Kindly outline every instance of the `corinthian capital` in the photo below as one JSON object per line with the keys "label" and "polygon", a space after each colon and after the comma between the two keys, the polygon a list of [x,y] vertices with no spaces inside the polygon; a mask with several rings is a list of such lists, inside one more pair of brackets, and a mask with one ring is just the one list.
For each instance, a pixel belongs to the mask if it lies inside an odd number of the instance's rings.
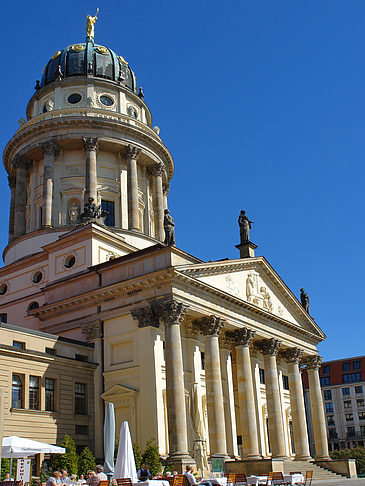
{"label": "corinthian capital", "polygon": [[16,178],[13,176],[8,176],[8,182],[10,189],[11,189],[15,188],[16,184]]}
{"label": "corinthian capital", "polygon": [[56,156],[60,151],[60,149],[57,143],[56,143],[52,140],[48,140],[50,141],[42,142],[41,142],[38,144],[44,156],[45,155],[51,155]]}
{"label": "corinthian capital", "polygon": [[156,176],[154,177],[161,176],[161,177],[163,176],[165,172],[164,166],[162,163],[158,163],[156,164],[148,167],[148,174],[151,176]]}
{"label": "corinthian capital", "polygon": [[318,370],[321,366],[323,358],[321,356],[317,355],[307,357],[304,361],[305,365],[308,370],[316,369]]}
{"label": "corinthian capital", "polygon": [[102,328],[101,321],[97,320],[99,321],[96,321],[84,324],[81,326],[82,330],[82,334],[84,334],[88,342],[94,341],[103,337],[102,334]]}
{"label": "corinthian capital", "polygon": [[283,356],[285,360],[289,363],[299,363],[303,355],[303,350],[297,347],[293,347],[295,348],[290,348],[283,352]]}
{"label": "corinthian capital", "polygon": [[164,183],[163,186],[163,192],[164,196],[167,196],[169,194],[169,190],[170,186],[168,183]]}
{"label": "corinthian capital", "polygon": [[257,332],[247,328],[239,328],[241,329],[236,329],[233,331],[227,331],[226,333],[233,341],[236,347],[237,346],[250,346],[251,343],[256,333]]}
{"label": "corinthian capital", "polygon": [[273,338],[269,339],[263,340],[257,343],[256,344],[261,351],[264,355],[275,355],[277,354],[282,343],[282,342],[277,339]]}
{"label": "corinthian capital", "polygon": [[152,306],[145,307],[133,310],[131,314],[134,319],[138,321],[138,327],[141,328],[151,326],[158,328],[160,326],[159,317],[155,312]]}
{"label": "corinthian capital", "polygon": [[83,147],[85,152],[94,151],[98,151],[99,147],[99,140],[96,136],[96,138],[88,137],[83,137]]}
{"label": "corinthian capital", "polygon": [[171,324],[181,324],[182,321],[188,309],[188,306],[175,300],[173,298],[160,302],[155,302],[151,305],[156,316],[158,316],[159,321],[166,325]]}
{"label": "corinthian capital", "polygon": [[127,159],[137,159],[139,154],[141,151],[141,149],[133,145],[129,144],[127,147],[126,151],[126,155]]}
{"label": "corinthian capital", "polygon": [[13,158],[12,164],[13,162],[13,165],[16,169],[21,168],[28,168],[32,166],[32,161],[26,159],[18,154]]}
{"label": "corinthian capital", "polygon": [[206,317],[193,321],[193,324],[196,329],[200,331],[201,334],[206,335],[210,335],[219,336],[223,329],[225,321],[221,318],[213,315],[212,316]]}

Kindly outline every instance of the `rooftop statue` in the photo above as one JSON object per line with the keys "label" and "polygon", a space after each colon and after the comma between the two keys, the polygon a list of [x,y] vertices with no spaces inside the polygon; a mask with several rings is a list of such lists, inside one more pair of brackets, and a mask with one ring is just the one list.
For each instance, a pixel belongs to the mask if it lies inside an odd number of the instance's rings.
{"label": "rooftop statue", "polygon": [[305,292],[303,288],[301,288],[300,291],[301,291],[300,298],[302,306],[309,315],[309,298],[306,292]]}
{"label": "rooftop statue", "polygon": [[96,22],[97,18],[97,15],[99,11],[99,9],[98,7],[95,15],[93,18],[91,15],[87,15],[86,28],[86,34],[87,38],[94,40],[94,26]]}
{"label": "rooftop statue", "polygon": [[171,246],[175,244],[175,226],[174,221],[168,209],[164,209],[164,223],[165,239],[164,244],[168,246]]}
{"label": "rooftop statue", "polygon": [[84,212],[80,216],[81,223],[88,223],[90,222],[103,223],[104,219],[108,214],[108,211],[102,210],[101,205],[97,206],[94,202],[94,198],[89,197],[87,201],[84,206]]}
{"label": "rooftop statue", "polygon": [[251,224],[255,222],[249,220],[246,215],[246,211],[242,210],[239,216],[238,222],[240,229],[240,244],[244,244],[249,242],[249,232],[251,228]]}

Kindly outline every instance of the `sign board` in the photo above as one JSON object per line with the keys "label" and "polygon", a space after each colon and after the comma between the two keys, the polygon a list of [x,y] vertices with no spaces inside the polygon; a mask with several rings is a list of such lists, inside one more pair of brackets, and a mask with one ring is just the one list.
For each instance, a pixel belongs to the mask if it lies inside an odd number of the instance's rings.
{"label": "sign board", "polygon": [[17,467],[16,480],[18,481],[22,481],[23,486],[26,482],[30,482],[30,481],[31,459],[27,459],[21,458],[23,459],[18,459],[17,463]]}
{"label": "sign board", "polygon": [[212,473],[223,473],[224,471],[224,459],[221,457],[212,457],[211,459],[212,469]]}

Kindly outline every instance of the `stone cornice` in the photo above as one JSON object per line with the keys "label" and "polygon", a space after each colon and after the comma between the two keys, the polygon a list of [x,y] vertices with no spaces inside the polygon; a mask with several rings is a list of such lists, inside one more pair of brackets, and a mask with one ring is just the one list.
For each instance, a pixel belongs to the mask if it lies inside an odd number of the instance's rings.
{"label": "stone cornice", "polygon": [[[212,262],[193,265],[185,265],[177,266],[176,270],[185,275],[196,279],[199,277],[225,273],[226,272],[235,272],[245,270],[251,270],[259,268],[274,287],[281,294],[285,293],[287,306],[303,323],[309,323],[317,330],[319,339],[324,340],[326,336],[319,327],[312,317],[307,314],[296,297],[282,280],[264,257],[255,257],[244,259],[230,260],[219,262]],[[270,316],[274,316],[271,312]],[[275,317],[281,319],[275,315]]]}
{"label": "stone cornice", "polygon": [[[148,125],[140,124],[140,126],[132,125],[125,121],[120,121],[115,113],[116,119],[112,118],[114,112],[111,112],[111,118],[106,118],[90,116],[62,116],[61,110],[56,110],[52,112],[55,116],[57,111],[60,112],[59,116],[49,119],[31,120],[18,130],[8,143],[4,149],[3,162],[6,169],[9,175],[11,171],[10,167],[12,158],[20,151],[21,155],[25,154],[31,149],[37,148],[39,141],[47,141],[50,131],[55,131],[59,128],[57,135],[57,140],[61,145],[63,140],[76,139],[80,139],[87,134],[90,138],[95,132],[95,137],[100,133],[100,129],[103,129],[105,134],[110,128],[110,136],[106,135],[109,141],[113,136],[116,131],[120,133],[122,128],[126,134],[130,134],[130,140],[121,135],[121,138],[115,138],[115,143],[119,142],[121,146],[125,146],[132,142],[132,138],[137,142],[141,139],[162,158],[168,170],[168,178],[171,179],[174,171],[174,163],[171,154],[167,148]],[[91,113],[98,110],[94,108],[89,110]],[[75,130],[71,137],[70,130]],[[148,153],[152,157],[154,152]],[[103,110],[99,110],[105,114]]]}

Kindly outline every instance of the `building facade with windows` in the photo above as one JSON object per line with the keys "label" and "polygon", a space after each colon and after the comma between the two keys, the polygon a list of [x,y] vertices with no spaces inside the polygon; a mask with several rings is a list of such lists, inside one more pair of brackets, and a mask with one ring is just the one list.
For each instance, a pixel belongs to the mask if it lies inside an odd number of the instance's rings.
{"label": "building facade with windows", "polygon": [[[77,377],[61,403],[69,412],[69,418],[79,432],[89,426],[89,439],[98,458],[103,456],[103,418],[105,402],[114,402],[118,431],[122,420],[128,420],[133,439],[143,447],[152,436],[156,439],[161,454],[169,459],[177,470],[193,460],[197,443],[211,455],[249,460],[296,458],[306,460],[310,459],[299,364],[307,366],[312,400],[312,414],[317,424],[315,440],[317,458],[328,459],[326,430],[318,371],[320,361],[316,347],[326,336],[263,256],[255,257],[253,243],[245,241],[239,245],[240,259],[204,262],[172,244],[164,244],[168,191],[174,168],[173,158],[152,123],[151,114],[129,65],[123,57],[88,36],[84,43],[73,44],[55,53],[46,65],[43,76],[27,106],[27,117],[4,149],[4,165],[8,173],[11,192],[8,244],[4,251],[5,266],[0,271],[0,312],[9,324],[25,328],[24,332],[45,333],[70,344],[90,351],[88,362],[76,358],[71,362],[88,377],[93,370],[93,388]],[[29,414],[36,395],[37,383],[44,403],[50,402],[53,374],[26,374],[23,367],[14,363],[14,376],[4,384],[9,392],[13,385],[14,402],[25,407],[13,412],[8,401],[7,428],[14,414]],[[82,405],[85,392],[94,425],[77,419],[86,412]],[[43,352],[42,361],[66,359]],[[27,350],[12,346],[20,359]],[[194,425],[197,416],[203,425],[199,433]],[[29,396],[20,395],[26,389]]]}
{"label": "building facade with windows", "polygon": [[[365,356],[356,357],[325,362],[323,362],[320,371],[320,381],[325,412],[328,438],[330,450],[336,450],[344,448],[364,447],[365,443]],[[305,371],[303,374],[303,380],[307,402],[310,402],[308,390],[308,381]],[[310,416],[310,407],[308,407],[308,420],[311,442],[313,442],[313,435],[311,431],[312,422]]]}

